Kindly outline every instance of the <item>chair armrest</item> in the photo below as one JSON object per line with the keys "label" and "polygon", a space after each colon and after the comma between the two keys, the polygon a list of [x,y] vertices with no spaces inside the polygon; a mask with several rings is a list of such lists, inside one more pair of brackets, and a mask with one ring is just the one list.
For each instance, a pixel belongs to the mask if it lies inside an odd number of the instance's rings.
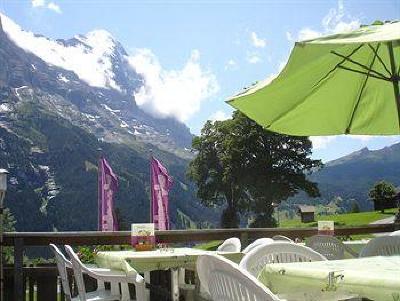
{"label": "chair armrest", "polygon": [[358,258],[359,256],[360,255],[348,246],[345,244],[344,243],[344,247],[345,251],[352,255],[353,257]]}
{"label": "chair armrest", "polygon": [[134,270],[130,271],[127,273],[123,271],[114,270],[99,268],[90,268],[83,266],[83,272],[87,274],[93,278],[107,282],[111,282],[130,283],[135,284],[144,283],[143,277]]}

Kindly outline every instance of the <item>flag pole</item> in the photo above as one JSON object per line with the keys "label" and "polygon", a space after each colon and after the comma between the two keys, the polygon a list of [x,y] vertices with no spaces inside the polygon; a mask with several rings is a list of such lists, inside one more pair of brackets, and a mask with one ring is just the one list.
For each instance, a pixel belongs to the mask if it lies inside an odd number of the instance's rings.
{"label": "flag pole", "polygon": [[100,163],[101,158],[102,160],[103,154],[103,150],[100,146],[97,150],[98,158],[97,156],[98,172],[97,178],[98,186],[98,231],[102,231],[101,222],[101,188],[102,190],[100,177],[101,176]]}
{"label": "flag pole", "polygon": [[151,148],[149,151],[150,157],[149,155],[150,162],[149,167],[150,165],[150,174],[149,172],[150,178],[150,204],[149,209],[150,223],[154,222],[153,221],[152,209],[153,195],[153,191],[152,174],[152,164],[153,152]]}

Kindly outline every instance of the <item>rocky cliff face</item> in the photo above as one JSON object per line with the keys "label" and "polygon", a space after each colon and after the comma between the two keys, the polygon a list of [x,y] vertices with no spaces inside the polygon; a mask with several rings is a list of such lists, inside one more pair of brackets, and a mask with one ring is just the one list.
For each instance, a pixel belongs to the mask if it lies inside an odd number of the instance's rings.
{"label": "rocky cliff face", "polygon": [[44,37],[25,32],[9,19],[3,15],[3,28],[0,44],[0,87],[14,99],[9,110],[23,102],[32,101],[31,95],[35,95],[36,100],[48,107],[51,111],[94,134],[100,139],[110,142],[138,144],[147,143],[159,148],[186,158],[191,156],[190,152],[184,150],[190,148],[192,136],[186,126],[171,118],[158,119],[142,111],[135,103],[134,92],[145,84],[143,79],[127,62],[125,49],[107,32],[102,30],[91,32],[84,36],[80,35],[68,40],[51,41]]}
{"label": "rocky cliff face", "polygon": [[185,173],[187,161],[192,155],[189,150],[192,136],[186,126],[172,118],[158,119],[141,110],[135,103],[134,92],[144,85],[143,78],[127,63],[125,50],[108,32],[96,31],[67,40],[53,41],[41,36],[25,32],[9,19],[0,15],[2,24],[0,28],[0,165],[10,170],[9,189],[5,203],[16,217],[18,230],[83,230],[96,229],[97,213],[97,149],[101,147],[120,178],[120,187],[116,202],[122,225],[134,222],[147,222],[149,214],[149,173],[148,158],[150,150],[166,164],[176,182],[171,193],[171,220],[177,228],[206,221],[216,222],[218,214],[200,205],[195,196],[193,185],[186,182]]}

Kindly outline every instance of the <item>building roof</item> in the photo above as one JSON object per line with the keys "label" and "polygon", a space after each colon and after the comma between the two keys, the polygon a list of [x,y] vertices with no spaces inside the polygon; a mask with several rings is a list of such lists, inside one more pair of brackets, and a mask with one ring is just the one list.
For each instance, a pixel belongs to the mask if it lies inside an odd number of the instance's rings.
{"label": "building roof", "polygon": [[315,208],[314,206],[306,205],[297,205],[297,206],[301,213],[313,213],[315,212]]}

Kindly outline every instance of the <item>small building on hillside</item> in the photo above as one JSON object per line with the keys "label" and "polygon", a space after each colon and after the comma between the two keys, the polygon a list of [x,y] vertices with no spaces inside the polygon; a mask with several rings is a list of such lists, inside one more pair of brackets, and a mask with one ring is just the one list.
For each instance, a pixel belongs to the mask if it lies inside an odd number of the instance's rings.
{"label": "small building on hillside", "polygon": [[300,215],[302,224],[303,223],[314,222],[315,220],[315,208],[314,206],[306,205],[297,205],[298,210],[298,214]]}

